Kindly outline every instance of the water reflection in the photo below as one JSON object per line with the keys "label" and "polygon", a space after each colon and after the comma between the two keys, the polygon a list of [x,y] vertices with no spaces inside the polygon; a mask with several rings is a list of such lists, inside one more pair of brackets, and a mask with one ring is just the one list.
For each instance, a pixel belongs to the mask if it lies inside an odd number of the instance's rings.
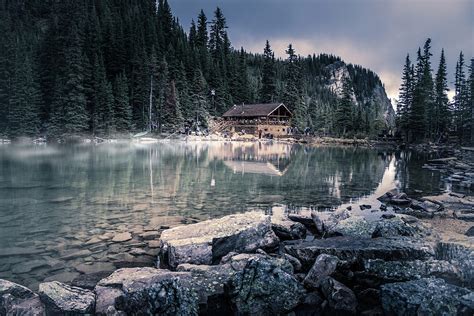
{"label": "water reflection", "polygon": [[[317,209],[340,206],[357,199],[368,199],[396,187],[406,191],[417,189],[436,194],[443,188],[438,174],[420,168],[425,158],[406,153],[394,154],[359,148],[313,148],[282,144],[197,142],[193,143],[167,142],[156,144],[141,144],[127,143],[54,147],[50,146],[0,146],[0,277],[29,285],[36,284],[45,278],[60,275],[64,278],[71,278],[81,272],[76,269],[83,264],[119,262],[133,259],[132,254],[124,259],[117,256],[137,247],[148,247],[142,241],[144,235],[163,226],[171,226],[254,209],[263,209],[276,205],[286,212],[306,208]],[[130,242],[119,244],[111,242],[115,232],[131,232],[134,238]],[[34,260],[34,264],[25,267],[23,263]]]}

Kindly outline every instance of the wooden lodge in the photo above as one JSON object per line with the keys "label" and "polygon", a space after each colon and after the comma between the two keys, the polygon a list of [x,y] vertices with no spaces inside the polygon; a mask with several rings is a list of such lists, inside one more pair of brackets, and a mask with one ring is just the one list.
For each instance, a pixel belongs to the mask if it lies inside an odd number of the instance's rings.
{"label": "wooden lodge", "polygon": [[277,137],[287,135],[290,133],[290,125],[292,114],[290,110],[282,103],[271,103],[267,104],[249,104],[235,105],[222,115],[226,123],[227,130],[233,133],[237,133],[252,134],[259,137]]}

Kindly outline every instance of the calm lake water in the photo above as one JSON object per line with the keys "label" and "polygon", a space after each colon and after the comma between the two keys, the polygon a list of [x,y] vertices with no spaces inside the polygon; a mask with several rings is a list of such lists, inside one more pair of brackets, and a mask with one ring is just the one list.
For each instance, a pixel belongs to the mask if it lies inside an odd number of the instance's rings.
{"label": "calm lake water", "polygon": [[[409,193],[422,189],[424,195],[438,193],[445,189],[439,173],[421,168],[425,159],[409,153],[391,153],[371,149],[291,146],[283,144],[200,142],[188,143],[171,141],[157,144],[142,144],[130,143],[64,146],[0,146],[0,277],[33,287],[43,280],[58,280],[67,282],[83,274],[99,273],[126,266],[152,265],[157,251],[155,239],[157,229],[255,209],[294,212],[299,210],[332,208],[359,200],[374,201],[376,197],[395,187]],[[119,232],[129,232],[134,239],[117,242]]]}

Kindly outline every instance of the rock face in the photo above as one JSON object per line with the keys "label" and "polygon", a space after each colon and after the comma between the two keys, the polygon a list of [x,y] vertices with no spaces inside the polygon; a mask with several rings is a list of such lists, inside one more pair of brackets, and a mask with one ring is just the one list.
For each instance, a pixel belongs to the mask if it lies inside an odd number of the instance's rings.
{"label": "rock face", "polygon": [[326,254],[333,255],[342,260],[355,259],[373,259],[396,260],[405,260],[428,259],[435,256],[434,245],[412,238],[405,237],[391,238],[361,238],[340,236],[326,239],[317,239],[310,241],[286,242],[285,251],[289,254],[299,259],[304,266],[309,268],[320,254]]}
{"label": "rock face", "polygon": [[94,312],[95,304],[95,296],[93,292],[81,288],[69,286],[56,281],[51,282],[41,283],[39,286],[39,294],[46,307],[47,314],[50,315],[79,314],[90,314]]}
{"label": "rock face", "polygon": [[9,281],[0,279],[0,315],[24,315],[41,316],[45,315],[45,311],[44,306],[40,300],[39,296],[27,288]]}
{"label": "rock face", "polygon": [[275,315],[287,313],[298,305],[305,291],[302,286],[295,278],[292,274],[292,266],[285,260],[271,260],[263,258],[251,258],[245,265],[242,271],[232,277],[228,285],[228,294],[237,315]]}
{"label": "rock face", "polygon": [[383,311],[387,315],[472,315],[473,311],[474,297],[473,293],[469,290],[448,284],[443,279],[422,279],[418,280],[399,283],[392,283],[381,286],[381,292]]}
{"label": "rock face", "polygon": [[218,263],[222,257],[232,251],[240,253],[249,253],[261,248],[271,248],[276,246],[279,241],[272,229],[270,217],[257,212],[250,212],[250,213],[231,215],[219,219],[206,221],[195,224],[173,228],[162,232],[161,239],[162,244],[160,252],[160,261],[162,266],[168,266],[173,269],[182,263],[207,264]]}
{"label": "rock face", "polygon": [[[378,81],[373,87],[371,91],[367,91],[367,95],[357,95],[354,91],[351,96],[354,103],[358,106],[364,105],[369,108],[370,108],[373,113],[378,113],[378,116],[373,119],[383,121],[387,129],[392,129],[395,125],[395,112],[382,84]],[[350,81],[354,80],[349,73],[348,66],[342,61],[337,61],[325,67],[325,70],[329,75],[326,88],[333,92],[340,98],[342,94],[342,87],[344,78],[349,78]]]}
{"label": "rock face", "polygon": [[120,315],[120,312],[127,314],[142,315],[198,315],[198,306],[197,295],[185,286],[182,279],[188,279],[191,277],[190,273],[182,272],[173,272],[166,270],[151,268],[127,268],[117,270],[111,275],[98,283],[95,290],[97,296],[95,312],[99,315]]}

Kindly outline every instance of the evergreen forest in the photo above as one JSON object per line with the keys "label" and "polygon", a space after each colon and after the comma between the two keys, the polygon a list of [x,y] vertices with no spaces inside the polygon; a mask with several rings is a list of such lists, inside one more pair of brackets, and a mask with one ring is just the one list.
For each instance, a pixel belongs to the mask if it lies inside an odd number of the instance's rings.
{"label": "evergreen forest", "polygon": [[[262,53],[252,53],[232,46],[226,19],[221,9],[217,7],[214,12],[196,12],[196,18],[186,27],[174,16],[168,0],[62,0],[0,0],[0,136],[11,138],[45,136],[56,140],[69,135],[91,135],[101,137],[147,131],[154,133],[171,133],[183,131],[185,127],[206,129],[212,118],[218,117],[234,104],[251,103],[284,102],[294,114],[292,124],[302,130],[307,127],[316,133],[340,136],[375,136],[392,128],[390,120],[384,120],[384,111],[394,111],[380,106],[380,96],[374,96],[374,91],[382,89],[384,101],[388,100],[379,77],[373,72],[358,65],[346,64],[339,57],[327,54],[301,57],[290,43],[285,53],[288,58],[276,58],[270,42],[262,43]],[[343,79],[342,91],[336,91],[330,87],[335,74],[342,67],[346,74]],[[410,118],[415,119],[418,115],[413,105]],[[430,134],[442,129],[441,125],[432,129]],[[404,116],[400,116],[400,123],[404,124]]]}

